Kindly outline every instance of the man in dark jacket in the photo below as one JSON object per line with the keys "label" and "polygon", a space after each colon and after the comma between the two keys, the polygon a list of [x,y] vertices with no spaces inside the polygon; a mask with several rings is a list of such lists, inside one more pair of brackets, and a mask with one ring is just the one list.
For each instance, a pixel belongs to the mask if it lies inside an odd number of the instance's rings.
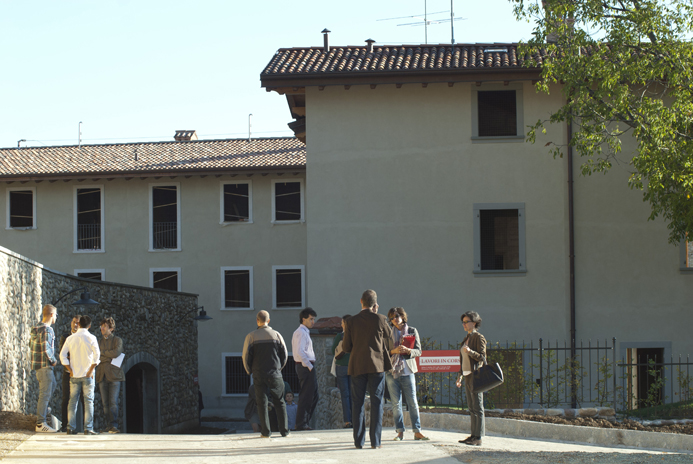
{"label": "man in dark jacket", "polygon": [[271,395],[277,418],[279,431],[284,438],[289,435],[288,423],[284,398],[284,383],[281,372],[287,361],[288,353],[284,340],[280,333],[269,327],[270,318],[268,312],[263,310],[258,313],[256,320],[258,328],[246,336],[244,344],[242,356],[244,367],[247,373],[252,375],[255,389],[255,393],[262,437],[269,438],[271,434],[267,403],[268,405],[267,391]]}
{"label": "man in dark jacket", "polygon": [[100,324],[101,333],[103,337],[99,340],[100,358],[100,362],[96,370],[96,381],[99,386],[104,413],[107,423],[104,431],[111,433],[119,433],[118,424],[118,401],[122,382],[126,379],[121,366],[122,362],[121,355],[123,352],[123,343],[121,338],[114,335],[116,325],[113,317],[109,317],[102,320]]}
{"label": "man in dark jacket", "polygon": [[358,315],[353,316],[346,321],[343,342],[343,351],[351,353],[348,368],[348,373],[351,377],[353,434],[355,446],[359,449],[363,447],[365,440],[365,423],[364,406],[366,390],[370,393],[371,413],[369,434],[372,448],[381,448],[381,442],[385,372],[390,371],[392,367],[390,352],[393,347],[391,329],[385,316],[377,314],[378,308],[376,291],[366,290],[360,299],[362,310]]}

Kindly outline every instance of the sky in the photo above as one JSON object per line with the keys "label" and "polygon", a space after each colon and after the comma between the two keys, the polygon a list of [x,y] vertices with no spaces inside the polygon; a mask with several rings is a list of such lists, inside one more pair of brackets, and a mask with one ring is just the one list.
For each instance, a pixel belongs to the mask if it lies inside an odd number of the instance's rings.
{"label": "sky", "polygon": [[[0,148],[13,147],[23,138],[22,146],[36,147],[77,144],[80,125],[82,144],[171,141],[176,130],[196,130],[199,139],[247,138],[250,113],[253,137],[293,136],[287,125],[292,120],[284,97],[260,87],[260,74],[278,48],[323,46],[322,29],[330,29],[331,46],[364,45],[366,39],[373,38],[377,44],[425,44],[425,27],[404,24],[421,22],[426,8],[430,19],[450,19],[450,0],[353,0],[349,2],[300,0],[231,1],[213,0],[180,1],[174,0],[0,0],[0,44],[3,62],[0,71]],[[487,0],[480,2],[452,0],[456,18],[454,31],[456,43],[516,42],[529,39],[534,25],[515,21],[510,0]],[[428,44],[451,43],[450,22],[428,25]]]}

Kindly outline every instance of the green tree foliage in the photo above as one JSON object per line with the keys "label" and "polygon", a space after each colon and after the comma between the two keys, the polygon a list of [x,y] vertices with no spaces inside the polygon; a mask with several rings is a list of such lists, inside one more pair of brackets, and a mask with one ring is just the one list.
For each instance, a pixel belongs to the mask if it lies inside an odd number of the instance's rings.
{"label": "green tree foliage", "polygon": [[[693,0],[544,0],[511,0],[517,19],[535,21],[534,37],[520,48],[520,56],[528,56],[523,65],[541,68],[542,80],[536,84],[537,90],[548,94],[551,84],[560,84],[567,104],[530,127],[528,139],[534,142],[537,131],[545,132],[547,123],[574,122],[574,131],[570,144],[583,159],[582,174],[607,171],[618,159],[627,159],[632,173],[628,181],[630,188],[643,190],[643,200],[651,204],[650,220],[662,216],[667,223],[672,244],[693,234],[693,47],[690,39],[693,28]],[[634,137],[637,143],[636,153],[622,153],[624,137]],[[562,156],[566,146],[558,141],[547,144],[553,156]]]}

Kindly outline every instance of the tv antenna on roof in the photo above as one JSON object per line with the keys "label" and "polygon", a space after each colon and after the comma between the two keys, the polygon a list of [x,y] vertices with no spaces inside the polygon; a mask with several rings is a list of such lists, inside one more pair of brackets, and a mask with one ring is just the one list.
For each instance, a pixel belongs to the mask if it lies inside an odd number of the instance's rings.
{"label": "tv antenna on roof", "polygon": [[425,32],[425,43],[428,44],[428,39],[427,30],[429,25],[440,24],[450,22],[451,24],[451,43],[454,44],[454,22],[467,19],[462,17],[454,17],[453,6],[453,0],[451,0],[450,15],[450,19],[435,18],[437,19],[429,19],[429,15],[438,15],[449,12],[447,10],[443,11],[428,13],[427,10],[427,0],[424,0],[424,14],[390,18],[379,19],[376,21],[396,20],[414,18],[418,19],[418,21],[400,24],[396,26],[424,26]]}

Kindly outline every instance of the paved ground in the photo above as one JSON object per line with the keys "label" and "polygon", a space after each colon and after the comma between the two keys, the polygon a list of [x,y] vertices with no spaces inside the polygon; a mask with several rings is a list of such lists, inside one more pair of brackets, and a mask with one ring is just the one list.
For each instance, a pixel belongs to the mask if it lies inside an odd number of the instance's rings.
{"label": "paved ground", "polygon": [[223,435],[172,435],[106,434],[90,437],[82,435],[48,434],[36,434],[3,459],[1,463],[43,464],[47,462],[76,464],[101,462],[111,464],[121,463],[136,464],[164,463],[169,464],[189,463],[310,464],[345,464],[374,461],[385,464],[431,463],[435,464],[482,463],[585,463],[589,462],[626,463],[693,463],[693,454],[678,453],[617,447],[605,447],[580,444],[491,436],[486,437],[482,448],[470,447],[456,442],[465,435],[451,432],[431,430],[426,432],[432,439],[428,442],[413,441],[413,434],[408,434],[402,442],[390,441],[395,434],[391,427],[383,432],[383,448],[376,450],[370,449],[368,441],[364,450],[356,450],[353,445],[351,430],[330,430],[293,433],[286,438],[261,439],[258,434],[246,433]]}

